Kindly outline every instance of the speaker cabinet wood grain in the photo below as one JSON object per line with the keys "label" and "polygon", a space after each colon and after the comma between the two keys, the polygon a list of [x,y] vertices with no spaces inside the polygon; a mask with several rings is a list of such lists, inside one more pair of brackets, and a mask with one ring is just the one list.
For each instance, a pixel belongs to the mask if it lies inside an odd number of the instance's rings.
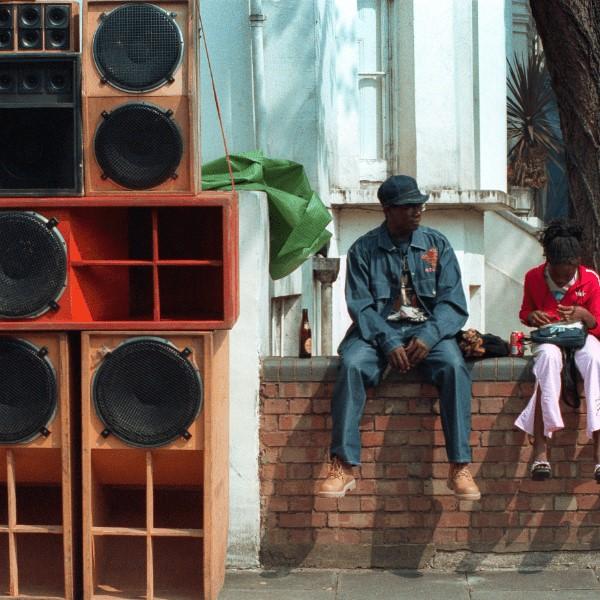
{"label": "speaker cabinet wood grain", "polygon": [[107,195],[126,194],[132,189],[144,190],[159,194],[187,193],[194,194],[200,190],[197,34],[196,2],[191,0],[167,1],[152,3],[101,1],[88,0],[83,3],[84,16],[83,91],[85,194]]}
{"label": "speaker cabinet wood grain", "polygon": [[[29,442],[0,445],[0,597],[39,598],[59,598],[74,599],[73,582],[73,523],[71,479],[72,473],[71,461],[72,439],[71,425],[69,351],[67,335],[62,333],[21,332],[17,335],[1,335],[0,341],[17,339],[47,352],[46,358],[52,366],[56,377],[57,403],[56,415],[48,422],[46,435],[39,435]],[[3,400],[10,401],[3,392]],[[23,373],[24,381],[29,377]]]}
{"label": "speaker cabinet wood grain", "polygon": [[[172,332],[82,332],[82,433],[84,597],[90,600],[109,598],[166,598],[184,600],[202,598],[216,600],[223,583],[228,521],[228,333],[216,331],[212,333]],[[202,409],[188,430],[191,437],[182,437],[160,448],[140,448],[129,445],[114,435],[106,435],[104,422],[98,417],[92,389],[100,368],[123,343],[141,337],[162,337],[179,350],[188,349],[187,358],[199,373],[203,386]],[[158,376],[147,385],[165,389],[165,382]]]}

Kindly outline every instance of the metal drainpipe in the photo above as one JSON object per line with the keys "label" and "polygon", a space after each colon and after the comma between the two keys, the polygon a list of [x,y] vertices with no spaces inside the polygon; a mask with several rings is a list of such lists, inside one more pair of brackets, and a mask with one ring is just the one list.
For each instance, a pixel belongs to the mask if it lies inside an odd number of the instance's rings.
{"label": "metal drainpipe", "polygon": [[263,32],[264,22],[266,18],[262,13],[262,0],[251,0],[249,21],[252,29],[252,70],[254,105],[254,125],[255,143],[258,148],[268,155],[268,146],[266,132],[266,100],[264,66],[264,55]]}

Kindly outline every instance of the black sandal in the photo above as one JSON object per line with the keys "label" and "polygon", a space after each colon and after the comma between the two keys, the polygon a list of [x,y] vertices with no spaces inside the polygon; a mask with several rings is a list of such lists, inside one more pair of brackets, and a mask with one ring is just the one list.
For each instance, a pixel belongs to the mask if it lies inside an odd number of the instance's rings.
{"label": "black sandal", "polygon": [[[535,481],[544,481],[552,477],[551,465],[548,461],[538,460],[534,460],[532,464],[530,469],[531,479]],[[600,469],[598,469],[598,475],[600,478]]]}
{"label": "black sandal", "polygon": [[594,478],[597,483],[600,484],[600,464],[596,464],[594,472]]}

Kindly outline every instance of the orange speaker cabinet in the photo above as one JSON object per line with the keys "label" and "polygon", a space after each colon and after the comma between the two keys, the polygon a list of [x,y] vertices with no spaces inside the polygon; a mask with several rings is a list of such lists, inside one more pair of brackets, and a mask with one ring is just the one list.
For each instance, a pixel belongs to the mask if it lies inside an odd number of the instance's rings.
{"label": "orange speaker cabinet", "polygon": [[200,173],[197,35],[196,1],[192,0],[169,0],[150,3],[83,0],[84,15],[82,64],[84,169],[86,195],[127,195],[133,190],[143,190],[158,194],[195,193],[200,190]]}
{"label": "orange speaker cabinet", "polygon": [[[6,318],[13,313],[2,311],[3,294],[11,295],[14,303],[14,286],[7,283],[5,292],[0,284],[0,330],[39,329],[139,329],[170,330],[174,329],[207,330],[232,328],[239,314],[238,271],[238,207],[236,194],[219,192],[192,196],[134,196],[106,199],[96,197],[78,198],[5,198],[1,200],[0,221],[5,212],[31,211],[47,220],[58,219],[56,228],[65,242],[57,251],[66,253],[67,272],[64,290],[53,306],[38,316],[18,311],[18,317]],[[26,281],[27,273],[10,273],[24,269],[21,259],[10,260],[22,251],[22,232],[17,230],[14,252],[5,232],[0,238],[0,248],[7,245],[0,258],[0,268],[7,281]]]}
{"label": "orange speaker cabinet", "polygon": [[[82,332],[82,434],[84,599],[91,600],[104,598],[191,599],[202,598],[216,600],[223,583],[228,521],[228,332],[218,331],[212,333],[172,332]],[[113,434],[106,436],[105,417],[100,418],[102,369],[110,361],[119,360],[119,348],[149,339],[158,344],[168,344],[185,355],[190,367],[198,373],[203,387],[203,401],[199,412],[187,430],[187,435],[159,447],[135,447]],[[164,393],[153,406],[171,401],[168,383],[157,366],[156,374],[133,392],[151,394],[154,387],[165,388]],[[140,431],[145,431],[144,418],[135,415],[127,425],[136,431],[138,417]]]}
{"label": "orange speaker cabinet", "polygon": [[[0,598],[59,598],[74,599],[73,580],[73,552],[71,466],[71,423],[69,389],[70,383],[68,341],[65,333],[49,333],[23,332],[12,336],[0,335],[0,344],[17,342],[22,348],[23,342],[47,353],[44,359],[48,361],[56,376],[56,413],[47,425],[44,434],[22,443],[0,444]],[[27,380],[39,372],[28,360],[23,362],[25,369],[36,369],[22,375]],[[5,347],[2,366],[7,368]],[[11,376],[17,381],[19,377],[13,372]],[[7,385],[5,376],[2,386]]]}

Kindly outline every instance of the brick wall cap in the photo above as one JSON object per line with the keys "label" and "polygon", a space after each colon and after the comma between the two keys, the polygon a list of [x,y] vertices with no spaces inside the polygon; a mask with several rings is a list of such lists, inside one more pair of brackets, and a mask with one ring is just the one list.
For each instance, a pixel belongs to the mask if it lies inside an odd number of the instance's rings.
{"label": "brick wall cap", "polygon": [[[335,381],[339,363],[339,356],[320,356],[307,359],[288,357],[263,357],[261,365],[261,379],[265,382],[321,381],[326,382]],[[491,358],[472,361],[467,361],[467,366],[471,372],[473,381],[503,381],[530,382],[534,381],[532,370],[533,362],[531,358],[503,357],[501,358]],[[417,371],[404,374],[397,372],[392,372],[385,383],[392,383],[403,382],[408,383],[423,382],[422,378]]]}

